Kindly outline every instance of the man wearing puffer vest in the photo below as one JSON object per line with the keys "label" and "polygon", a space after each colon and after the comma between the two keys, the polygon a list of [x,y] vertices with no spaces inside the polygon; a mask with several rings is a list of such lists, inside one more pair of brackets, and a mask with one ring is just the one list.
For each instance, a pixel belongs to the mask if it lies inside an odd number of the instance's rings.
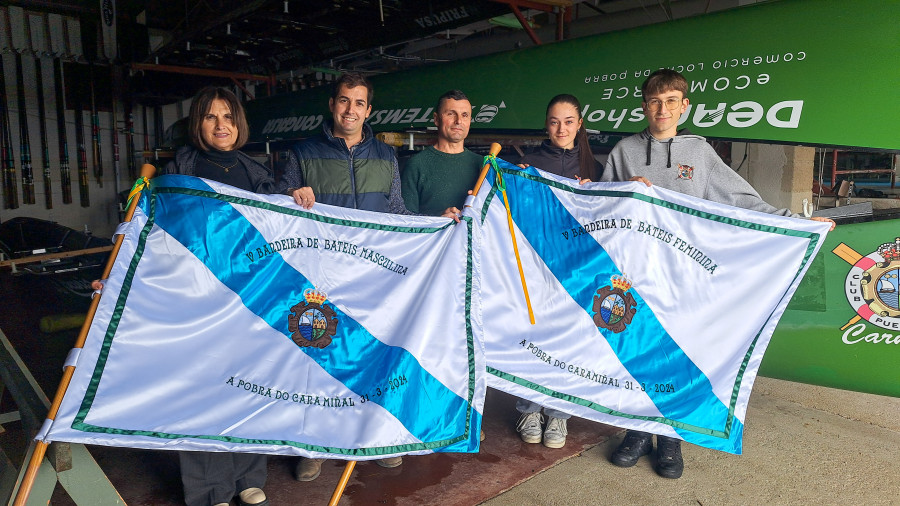
{"label": "man wearing puffer vest", "polygon": [[[322,134],[300,141],[290,150],[283,178],[279,185],[279,192],[291,195],[297,204],[309,210],[316,202],[350,208],[397,214],[412,214],[406,208],[402,198],[397,158],[393,148],[375,138],[371,127],[365,123],[372,109],[373,86],[362,74],[352,72],[341,75],[334,84],[328,106],[333,119],[324,122]],[[300,481],[313,481],[319,476],[324,459],[301,458],[295,470],[295,478]],[[380,466],[391,468],[401,465],[403,458],[398,456],[376,460]]]}
{"label": "man wearing puffer vest", "polygon": [[358,73],[350,72],[342,75],[334,83],[329,104],[332,119],[323,122],[323,132],[298,143],[290,150],[279,190],[293,197],[297,204],[309,209],[316,202],[344,207],[397,214],[411,214],[406,208],[402,199],[397,158],[393,148],[375,138],[371,127],[365,122],[372,110],[373,87],[366,77]]}

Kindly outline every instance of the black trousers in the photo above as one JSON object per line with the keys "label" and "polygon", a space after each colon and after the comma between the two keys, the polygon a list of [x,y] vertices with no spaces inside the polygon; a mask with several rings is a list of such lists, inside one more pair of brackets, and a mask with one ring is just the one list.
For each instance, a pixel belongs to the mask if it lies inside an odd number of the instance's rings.
{"label": "black trousers", "polygon": [[266,455],[241,453],[215,452],[179,452],[181,473],[184,490],[185,502],[187,506],[209,506],[220,503],[228,503],[235,495],[249,488],[263,488],[267,479]]}

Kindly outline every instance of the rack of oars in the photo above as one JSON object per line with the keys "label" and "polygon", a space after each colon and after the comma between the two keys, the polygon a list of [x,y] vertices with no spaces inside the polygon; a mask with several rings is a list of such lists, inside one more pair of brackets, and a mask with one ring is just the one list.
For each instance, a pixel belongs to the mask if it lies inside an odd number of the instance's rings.
{"label": "rack of oars", "polygon": [[[37,205],[40,200],[46,209],[53,209],[55,197],[65,204],[73,204],[73,183],[77,184],[80,206],[89,208],[91,185],[102,188],[105,180],[112,179],[118,193],[121,161],[120,150],[123,139],[128,182],[137,178],[134,142],[134,105],[127,90],[123,67],[117,63],[115,31],[110,38],[108,25],[100,20],[86,20],[50,13],[29,11],[17,6],[0,7],[0,181],[3,209],[15,209],[22,205]],[[104,177],[103,139],[112,148],[106,160],[112,162],[112,177]],[[101,126],[101,111],[109,118],[105,128]],[[74,154],[75,174],[69,164]]]}

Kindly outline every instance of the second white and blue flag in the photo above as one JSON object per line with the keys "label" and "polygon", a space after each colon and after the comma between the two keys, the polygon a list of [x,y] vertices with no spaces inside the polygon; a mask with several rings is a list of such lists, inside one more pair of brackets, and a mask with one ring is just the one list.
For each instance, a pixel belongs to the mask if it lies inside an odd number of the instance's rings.
{"label": "second white and blue flag", "polygon": [[[489,385],[534,402],[592,420],[674,437],[726,452],[740,453],[747,404],[760,362],[776,324],[828,231],[828,224],[743,210],[639,183],[593,183],[584,185],[530,167],[525,170],[497,159],[467,214],[483,222],[484,251],[482,290]],[[525,288],[521,282],[512,235],[518,248]],[[527,291],[535,322],[531,324],[524,287]]]}

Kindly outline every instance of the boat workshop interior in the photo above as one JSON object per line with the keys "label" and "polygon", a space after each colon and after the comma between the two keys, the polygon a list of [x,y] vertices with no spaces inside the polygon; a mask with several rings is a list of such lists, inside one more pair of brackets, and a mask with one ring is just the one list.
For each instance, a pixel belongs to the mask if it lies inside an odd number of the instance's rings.
{"label": "boat workshop interior", "polygon": [[[900,74],[896,29],[900,12],[897,3],[789,0],[5,0],[0,3],[0,291],[0,334],[3,340],[0,413],[0,499],[12,498],[62,376],[62,366],[82,327],[93,293],[90,282],[101,277],[131,190],[145,163],[161,168],[187,140],[187,118],[193,94],[207,85],[227,87],[245,103],[251,139],[242,150],[280,175],[291,145],[322,130],[331,83],[345,71],[362,72],[376,87],[369,122],[379,139],[394,147],[402,169],[407,159],[437,139],[432,117],[437,98],[448,89],[463,89],[475,109],[466,147],[485,156],[493,142],[501,144],[500,158],[514,162],[546,140],[545,103],[558,92],[580,97],[591,150],[602,164],[618,140],[641,130],[640,84],[653,68],[675,68],[688,77],[692,107],[683,126],[706,138],[718,155],[769,203],[802,215],[831,217],[839,223],[831,248],[865,237],[865,245],[855,246],[860,258],[899,235],[900,191],[895,188],[900,142],[887,122]],[[540,458],[518,443],[513,396],[490,390],[484,424],[488,437],[479,455],[427,455],[427,464],[397,470],[362,464],[344,495],[343,504],[478,504],[496,497],[502,505],[503,492],[622,433],[621,429],[582,420],[570,422],[568,448]],[[54,504],[184,504],[176,452],[53,444],[35,494]],[[862,392],[897,400],[900,380],[855,383],[841,378],[842,368],[797,367],[788,351],[810,306],[834,307],[843,323],[854,314],[843,295],[848,260],[824,251],[813,281],[823,287],[833,280],[842,296],[825,301],[823,288],[801,286],[771,345],[785,357],[763,364],[761,376]],[[342,471],[338,463],[328,463],[314,485],[294,481],[290,457],[270,458],[268,491],[272,504],[327,504]],[[897,352],[873,359],[896,364]],[[632,496],[611,503],[649,503]],[[864,356],[846,367],[866,369]],[[847,496],[822,502],[855,502]]]}

